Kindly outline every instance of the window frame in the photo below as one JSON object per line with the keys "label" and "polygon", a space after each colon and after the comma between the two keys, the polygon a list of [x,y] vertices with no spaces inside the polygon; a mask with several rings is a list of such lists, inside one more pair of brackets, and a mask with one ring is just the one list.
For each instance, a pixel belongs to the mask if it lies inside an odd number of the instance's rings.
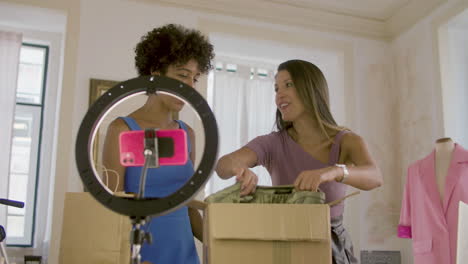
{"label": "window frame", "polygon": [[[10,238],[7,232],[6,245],[9,247],[25,247],[27,248],[35,246],[35,239],[37,220],[36,222],[38,200],[39,184],[41,172],[41,160],[43,149],[43,138],[45,113],[44,113],[46,106],[47,84],[49,69],[50,46],[43,44],[36,44],[25,41],[21,44],[21,48],[26,47],[40,48],[45,50],[44,59],[44,68],[42,73],[41,96],[40,104],[32,103],[16,102],[16,106],[32,107],[36,107],[40,108],[39,117],[38,138],[35,158],[35,171],[28,176],[28,185],[32,180],[34,192],[32,195],[33,207],[27,209],[32,211],[29,215],[27,210],[24,215],[25,219],[24,227],[25,235],[20,238],[16,237]],[[6,210],[5,219],[7,220],[9,215],[8,210]],[[30,194],[28,192],[26,201],[30,200]],[[10,183],[11,170],[8,179]],[[15,118],[17,111],[15,108]],[[32,217],[28,221],[27,217]],[[27,230],[29,234],[25,234]],[[31,146],[35,145],[33,142]],[[33,162],[31,159],[30,164]],[[35,111],[31,111],[32,114]],[[8,191],[8,197],[9,195],[9,190]]]}

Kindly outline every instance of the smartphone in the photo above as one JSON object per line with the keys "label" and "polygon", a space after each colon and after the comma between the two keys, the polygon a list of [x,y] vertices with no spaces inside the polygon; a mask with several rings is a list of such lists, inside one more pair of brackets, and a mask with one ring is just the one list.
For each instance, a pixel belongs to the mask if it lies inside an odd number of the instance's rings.
{"label": "smartphone", "polygon": [[[176,129],[172,130],[156,130],[156,136],[158,139],[159,166],[182,165],[186,163],[188,159],[187,134],[184,129]],[[144,166],[145,160],[144,154],[145,140],[145,130],[135,130],[133,131],[126,131],[121,133],[119,138],[120,156],[120,164],[125,167],[140,166]]]}

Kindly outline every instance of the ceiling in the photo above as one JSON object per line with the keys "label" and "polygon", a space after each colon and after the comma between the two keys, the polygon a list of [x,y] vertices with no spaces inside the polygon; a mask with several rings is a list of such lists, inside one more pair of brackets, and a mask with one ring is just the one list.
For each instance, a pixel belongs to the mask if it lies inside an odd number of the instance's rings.
{"label": "ceiling", "polygon": [[344,32],[350,34],[386,40],[394,38],[409,28],[436,8],[449,0],[233,0],[133,0],[137,1],[152,1],[164,4],[219,14],[224,14],[237,17],[244,17],[277,24],[290,25],[319,30]]}
{"label": "ceiling", "polygon": [[319,10],[352,16],[383,21],[388,20],[402,8],[406,6],[406,5],[413,0],[265,0],[269,2],[274,2],[279,4]]}

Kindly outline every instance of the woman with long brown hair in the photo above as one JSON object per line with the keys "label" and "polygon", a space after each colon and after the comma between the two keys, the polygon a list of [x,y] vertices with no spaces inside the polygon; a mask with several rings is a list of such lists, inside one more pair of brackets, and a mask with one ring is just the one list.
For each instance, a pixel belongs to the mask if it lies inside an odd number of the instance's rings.
{"label": "woman with long brown hair", "polygon": [[[382,185],[381,172],[371,155],[365,142],[360,136],[336,123],[330,111],[327,81],[318,67],[309,62],[300,60],[290,60],[279,65],[275,80],[276,103],[277,107],[276,118],[277,131],[256,138],[240,149],[222,157],[218,162],[216,170],[219,176],[225,179],[236,176],[237,181],[241,182],[241,196],[254,192],[259,178],[249,168],[261,165],[267,169],[271,176],[273,185],[295,184],[296,189],[316,191],[320,188],[326,195],[326,202],[332,201],[344,197],[347,185],[363,190],[371,190]],[[358,263],[353,253],[352,243],[342,224],[344,208],[344,203],[342,202],[330,208],[332,232],[332,243],[333,263]]]}

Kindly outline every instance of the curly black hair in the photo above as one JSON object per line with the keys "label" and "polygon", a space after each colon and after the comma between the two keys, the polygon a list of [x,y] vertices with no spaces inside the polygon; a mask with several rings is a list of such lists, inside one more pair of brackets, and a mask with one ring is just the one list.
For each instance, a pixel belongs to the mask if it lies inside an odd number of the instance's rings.
{"label": "curly black hair", "polygon": [[168,24],[161,27],[156,28],[144,35],[136,46],[135,51],[135,66],[140,76],[149,75],[154,71],[158,71],[165,74],[169,65],[183,65],[193,58],[198,64],[199,68],[202,73],[207,73],[212,67],[212,60],[214,57],[213,45],[209,43],[208,39],[200,31],[186,28],[180,25]]}

